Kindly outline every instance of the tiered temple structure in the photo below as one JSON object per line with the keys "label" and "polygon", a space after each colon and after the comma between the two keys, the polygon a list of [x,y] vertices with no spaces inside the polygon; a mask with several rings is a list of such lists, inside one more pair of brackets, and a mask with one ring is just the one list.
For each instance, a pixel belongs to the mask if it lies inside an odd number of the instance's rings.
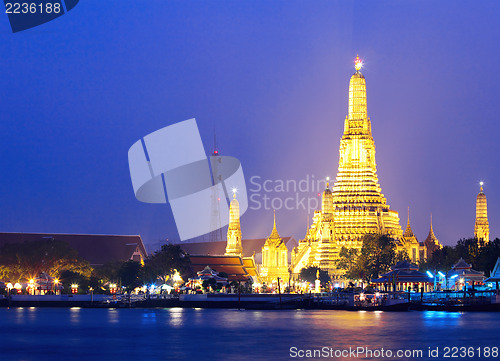
{"label": "tiered temple structure", "polygon": [[480,191],[477,196],[476,203],[476,215],[474,237],[485,242],[489,242],[489,225],[487,215],[487,200],[485,195],[483,192],[483,182],[480,182]]}
{"label": "tiered temple structure", "polygon": [[276,227],[276,216],[274,212],[274,222],[272,231],[270,235],[267,239],[262,249],[262,262],[259,273],[261,281],[270,284],[278,281],[278,277],[284,285],[289,283],[288,254],[288,249],[279,234]]}
{"label": "tiered temple structure", "polygon": [[240,220],[239,203],[236,198],[236,190],[233,190],[233,198],[230,203],[230,215],[227,236],[227,245],[225,253],[226,256],[236,256],[243,257],[243,252],[241,240],[241,231]]}
{"label": "tiered temple structure", "polygon": [[338,171],[335,183],[331,191],[328,184],[323,194],[322,209],[314,213],[313,222],[304,239],[299,241],[299,246],[295,248],[292,254],[292,271],[296,276],[303,267],[316,266],[326,270],[332,275],[342,275],[335,267],[335,262],[342,247],[361,249],[363,236],[367,234],[385,234],[397,240],[397,250],[406,250],[413,262],[426,255],[425,246],[419,243],[408,224],[404,237],[399,221],[398,213],[390,208],[382,192],[378,181],[375,157],[375,145],[371,130],[371,121],[367,114],[366,81],[360,70],[362,65],[358,56],[355,61],[355,72],[350,79],[349,88],[348,114],[344,123],[344,132],[340,142]]}

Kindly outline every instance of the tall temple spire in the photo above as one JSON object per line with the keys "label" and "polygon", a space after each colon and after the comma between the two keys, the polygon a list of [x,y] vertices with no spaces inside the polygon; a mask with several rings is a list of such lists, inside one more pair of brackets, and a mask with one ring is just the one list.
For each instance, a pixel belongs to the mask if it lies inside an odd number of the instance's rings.
{"label": "tall temple spire", "polygon": [[242,257],[243,252],[242,250],[241,237],[240,214],[239,207],[239,203],[236,198],[236,194],[237,190],[233,188],[233,200],[231,200],[230,204],[229,219],[229,223],[227,235],[227,245],[225,255],[238,256]]}
{"label": "tall temple spire", "polygon": [[397,212],[390,209],[379,185],[375,157],[375,145],[371,130],[371,122],[367,112],[367,101],[366,80],[361,72],[362,62],[358,55],[355,61],[355,73],[351,76],[349,84],[349,97],[348,114],[345,119],[343,136],[340,141],[338,170],[336,180],[332,190],[333,206],[336,225],[344,230],[348,239],[360,239],[364,234],[383,232],[397,238],[401,237],[403,232],[399,223],[399,217]]}
{"label": "tall temple spire", "polygon": [[324,191],[320,210],[314,212],[311,225],[304,239],[299,241],[298,250],[292,254],[292,273],[299,274],[302,267],[315,266],[327,270],[331,274],[341,278],[344,272],[338,269],[337,262],[342,247],[360,249],[362,245],[362,239],[366,234],[383,233],[399,240],[403,234],[399,221],[399,216],[397,212],[391,209],[382,193],[378,180],[375,158],[375,145],[371,130],[371,122],[367,112],[367,92],[365,76],[361,73],[362,62],[358,55],[354,63],[355,71],[350,78],[348,92],[348,108],[344,123],[344,132],[340,140],[338,168],[336,179],[331,190],[329,181]]}
{"label": "tall temple spire", "polygon": [[275,210],[273,210],[274,222],[272,231],[270,236],[269,237],[269,238],[274,239],[281,239],[281,238],[277,230],[276,225],[276,214]]}
{"label": "tall temple spire", "polygon": [[433,231],[433,224],[432,217],[432,213],[430,213],[430,230],[429,235],[432,235],[432,237],[436,238]]}
{"label": "tall temple spire", "polygon": [[410,223],[410,207],[408,207],[408,217],[407,226],[405,231],[403,235],[405,238],[414,237],[416,237],[415,236],[411,228]]}
{"label": "tall temple spire", "polygon": [[485,242],[489,242],[489,224],[487,216],[487,200],[485,195],[483,192],[483,182],[480,182],[480,191],[477,196],[476,203],[476,211],[475,230],[474,235],[476,239],[482,240]]}
{"label": "tall temple spire", "polygon": [[433,229],[433,225],[432,214],[431,212],[430,219],[430,228],[429,233],[427,237],[424,242],[424,244],[427,249],[427,257],[428,259],[432,258],[432,255],[435,250],[443,248],[439,241],[435,235]]}

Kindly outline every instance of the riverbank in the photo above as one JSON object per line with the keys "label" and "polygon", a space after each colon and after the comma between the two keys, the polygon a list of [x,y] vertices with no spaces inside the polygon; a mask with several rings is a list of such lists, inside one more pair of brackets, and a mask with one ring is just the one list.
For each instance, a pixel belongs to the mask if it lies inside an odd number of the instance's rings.
{"label": "riverbank", "polygon": [[393,293],[369,295],[349,293],[315,294],[218,294],[192,294],[152,296],[140,295],[118,295],[114,296],[106,295],[46,295],[42,296],[16,295],[0,298],[0,307],[67,307],[100,308],[209,308],[262,310],[303,309],[363,311],[406,311],[410,310],[421,311],[482,311],[487,312],[500,311],[500,297],[496,296],[488,298],[483,297],[471,298],[450,298],[449,294],[434,293],[426,295],[421,299],[417,297],[408,297],[408,293]]}

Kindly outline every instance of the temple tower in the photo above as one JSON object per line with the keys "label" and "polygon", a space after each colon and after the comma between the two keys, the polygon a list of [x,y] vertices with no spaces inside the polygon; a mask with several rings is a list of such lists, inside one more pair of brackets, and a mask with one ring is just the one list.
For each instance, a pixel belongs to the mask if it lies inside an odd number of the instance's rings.
{"label": "temple tower", "polygon": [[234,256],[238,256],[242,257],[243,253],[241,239],[240,213],[239,208],[239,203],[236,198],[236,190],[233,190],[233,198],[230,203],[229,219],[229,223],[227,235],[227,245],[225,255]]}
{"label": "temple tower", "polygon": [[487,215],[487,200],[485,195],[483,192],[483,182],[480,182],[480,191],[477,196],[476,203],[476,211],[475,230],[474,235],[476,239],[482,240],[485,242],[489,242],[489,225]]}
{"label": "temple tower", "polygon": [[384,233],[397,238],[402,236],[398,213],[390,209],[378,183],[375,155],[375,145],[371,130],[371,121],[367,114],[366,79],[360,71],[362,64],[358,56],[355,61],[355,72],[350,79],[349,90],[348,114],[344,122],[344,132],[340,142],[338,171],[332,194],[333,198],[336,233],[348,247],[361,247],[361,237],[368,233]]}
{"label": "temple tower", "polygon": [[260,276],[262,280],[268,284],[270,284],[277,281],[278,277],[283,281],[281,282],[288,284],[289,280],[288,263],[288,250],[285,244],[279,234],[276,227],[276,215],[274,211],[274,222],[272,231],[270,235],[267,239],[262,249],[262,264],[260,270]]}
{"label": "temple tower", "polygon": [[328,271],[331,276],[341,277],[343,273],[336,268],[336,261],[342,247],[360,249],[362,245],[362,237],[367,234],[386,234],[394,238],[400,239],[403,234],[399,221],[399,217],[396,211],[391,210],[382,192],[378,181],[375,157],[375,145],[371,130],[371,122],[367,112],[366,80],[361,71],[362,63],[358,56],[355,61],[355,73],[350,77],[348,100],[348,113],[345,119],[343,136],[340,141],[338,169],[336,180],[331,191],[328,183],[323,195],[321,210],[314,211],[313,221],[304,239],[300,240],[297,248],[292,253],[292,272],[297,275],[302,267],[317,266]]}
{"label": "temple tower", "polygon": [[318,240],[317,250],[315,258],[316,264],[321,268],[327,270],[331,270],[335,269],[335,265],[334,261],[338,256],[339,250],[335,249],[336,244],[334,235],[335,235],[334,211],[333,204],[333,198],[329,183],[329,178],[327,178],[327,183],[322,195],[322,207],[317,228],[318,230],[316,237]]}

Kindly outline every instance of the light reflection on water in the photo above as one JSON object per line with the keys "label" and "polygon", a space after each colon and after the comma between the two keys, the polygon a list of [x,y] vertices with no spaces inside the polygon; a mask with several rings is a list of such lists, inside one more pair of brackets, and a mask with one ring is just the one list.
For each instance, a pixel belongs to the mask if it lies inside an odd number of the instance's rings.
{"label": "light reflection on water", "polygon": [[290,347],[294,346],[303,349],[330,347],[337,349],[362,346],[371,348],[400,349],[419,349],[426,350],[430,347],[459,346],[495,346],[500,328],[500,313],[402,312],[404,313],[288,310],[278,311],[249,311],[230,309],[116,309],[12,308],[0,310],[0,345],[2,352],[2,360],[51,360],[71,355],[71,359],[83,360],[118,359],[122,361],[139,359],[168,360],[276,360],[289,359]]}
{"label": "light reflection on water", "polygon": [[79,324],[80,322],[80,312],[81,308],[79,307],[71,307],[70,310],[70,322],[75,325]]}

